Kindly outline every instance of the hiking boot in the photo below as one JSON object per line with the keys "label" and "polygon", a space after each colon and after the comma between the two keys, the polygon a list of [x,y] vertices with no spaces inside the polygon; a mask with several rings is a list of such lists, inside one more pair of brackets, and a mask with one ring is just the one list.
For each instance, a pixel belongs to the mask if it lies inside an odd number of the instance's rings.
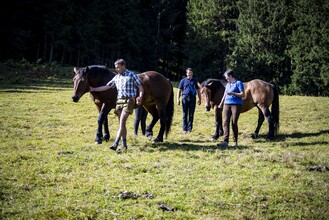
{"label": "hiking boot", "polygon": [[116,151],[117,149],[118,144],[114,143],[110,146],[110,149]]}
{"label": "hiking boot", "polygon": [[115,151],[119,154],[128,152],[127,151],[127,146],[122,146],[120,147]]}
{"label": "hiking boot", "polygon": [[223,141],[218,144],[217,145],[217,146],[222,147],[228,147],[228,143],[225,141]]}

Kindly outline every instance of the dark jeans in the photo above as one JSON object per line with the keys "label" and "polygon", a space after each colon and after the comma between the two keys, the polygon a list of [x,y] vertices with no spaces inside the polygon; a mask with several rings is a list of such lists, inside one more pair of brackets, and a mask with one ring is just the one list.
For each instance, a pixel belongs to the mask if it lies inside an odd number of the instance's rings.
{"label": "dark jeans", "polygon": [[138,130],[139,124],[140,122],[141,126],[142,134],[145,135],[146,123],[146,119],[148,114],[147,109],[146,111],[143,107],[139,107],[135,109],[135,113],[134,128],[134,132],[136,136],[138,134]]}
{"label": "dark jeans", "polygon": [[195,110],[196,102],[196,98],[195,96],[191,96],[183,95],[182,100],[182,106],[183,116],[182,121],[183,119],[183,123],[182,127],[184,131],[192,131],[193,125],[194,114]]}
{"label": "dark jeans", "polygon": [[229,138],[229,130],[231,118],[232,120],[233,139],[233,142],[237,142],[238,140],[238,120],[241,110],[242,105],[230,105],[224,104],[223,110],[222,112],[224,120],[224,128],[223,126],[224,134],[224,142],[225,140],[228,144]]}

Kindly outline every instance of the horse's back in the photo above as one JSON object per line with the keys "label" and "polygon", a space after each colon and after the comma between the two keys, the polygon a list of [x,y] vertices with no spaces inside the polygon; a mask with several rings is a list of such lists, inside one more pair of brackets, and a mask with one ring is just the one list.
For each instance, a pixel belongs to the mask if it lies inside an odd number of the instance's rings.
{"label": "horse's back", "polygon": [[262,105],[266,107],[270,106],[273,100],[274,94],[273,89],[274,85],[262,80],[258,79],[255,79],[245,83],[244,84],[246,96],[246,97],[250,96],[255,104],[257,104]]}
{"label": "horse's back", "polygon": [[152,96],[156,98],[165,97],[169,94],[170,94],[172,90],[172,86],[170,82],[166,77],[159,73],[155,71],[147,71],[138,75],[142,82],[142,84],[144,88],[144,93]]}

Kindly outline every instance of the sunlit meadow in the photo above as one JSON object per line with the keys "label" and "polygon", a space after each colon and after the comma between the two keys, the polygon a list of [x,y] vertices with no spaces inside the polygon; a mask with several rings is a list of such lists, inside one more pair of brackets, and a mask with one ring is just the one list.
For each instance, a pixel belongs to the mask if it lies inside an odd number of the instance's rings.
{"label": "sunlit meadow", "polygon": [[[181,123],[181,106],[176,105],[172,130],[163,144],[153,145],[146,137],[133,135],[133,125],[134,115],[130,116],[128,122],[128,153],[119,155],[109,149],[109,142],[98,145],[94,144],[98,112],[87,94],[77,103],[71,102],[72,86],[70,81],[62,80],[27,86],[0,86],[0,219],[329,219],[329,97],[280,96],[280,132],[275,141],[266,142],[267,122],[262,126],[260,138],[254,140],[249,137],[257,125],[257,109],[241,114],[239,122],[239,147],[218,148],[211,138],[215,125],[213,112],[206,112],[203,105],[197,106],[193,132],[187,135],[182,134]],[[118,127],[118,121],[113,112],[108,115],[112,142]],[[157,133],[159,126],[153,130]]]}

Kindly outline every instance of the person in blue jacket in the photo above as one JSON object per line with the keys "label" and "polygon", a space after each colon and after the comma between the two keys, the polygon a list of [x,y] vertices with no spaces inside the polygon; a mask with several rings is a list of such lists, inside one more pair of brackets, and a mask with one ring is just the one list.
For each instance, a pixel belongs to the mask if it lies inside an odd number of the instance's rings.
{"label": "person in blue jacket", "polygon": [[186,75],[187,77],[181,80],[178,87],[177,102],[178,105],[180,105],[180,98],[182,94],[182,109],[183,115],[182,119],[183,123],[182,125],[183,131],[184,134],[189,133],[192,131],[193,125],[194,115],[196,104],[196,95],[198,95],[198,103],[200,106],[201,102],[199,90],[200,85],[199,81],[195,78],[193,76],[193,72],[191,68],[187,68],[186,71]]}
{"label": "person in blue jacket", "polygon": [[232,119],[233,141],[233,145],[231,146],[237,147],[238,139],[238,121],[241,110],[242,105],[245,94],[244,90],[244,86],[242,82],[236,79],[236,76],[233,70],[229,69],[224,74],[225,79],[229,82],[226,85],[225,92],[221,102],[218,108],[223,108],[222,112],[224,120],[224,128],[223,126],[224,134],[224,141],[223,141],[217,145],[225,147],[228,146],[229,140],[229,130],[230,122]]}

